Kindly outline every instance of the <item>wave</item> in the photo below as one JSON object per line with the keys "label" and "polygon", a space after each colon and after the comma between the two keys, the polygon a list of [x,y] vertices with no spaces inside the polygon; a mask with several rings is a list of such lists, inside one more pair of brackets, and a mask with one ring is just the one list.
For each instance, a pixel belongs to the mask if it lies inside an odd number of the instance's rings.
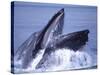
{"label": "wave", "polygon": [[[43,67],[37,69],[35,68],[42,58],[44,53],[45,49],[40,50],[40,51],[37,55],[35,59],[33,59],[33,60],[30,64],[27,69],[24,69],[20,66],[22,65],[22,61],[21,60],[17,61],[15,60],[16,63],[15,64],[14,69],[16,73],[23,72],[41,72],[50,71],[54,71],[69,70],[78,69],[91,67],[92,65],[92,58],[88,53],[84,51],[80,51],[74,52],[75,51],[68,49],[66,49],[62,48],[64,49],[59,49],[53,52],[49,55],[48,55],[47,59],[43,65]],[[49,66],[46,65],[50,64],[49,65]]]}

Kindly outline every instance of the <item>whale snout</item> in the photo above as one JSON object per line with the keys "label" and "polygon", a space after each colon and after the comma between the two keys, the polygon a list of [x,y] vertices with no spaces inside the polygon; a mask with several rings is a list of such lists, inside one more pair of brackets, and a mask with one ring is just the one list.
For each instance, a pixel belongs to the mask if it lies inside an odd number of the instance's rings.
{"label": "whale snout", "polygon": [[63,8],[57,12],[57,15],[64,15],[64,8]]}
{"label": "whale snout", "polygon": [[64,8],[63,8],[58,12],[60,13],[64,13]]}
{"label": "whale snout", "polygon": [[89,30],[84,30],[83,32],[86,34],[90,33]]}

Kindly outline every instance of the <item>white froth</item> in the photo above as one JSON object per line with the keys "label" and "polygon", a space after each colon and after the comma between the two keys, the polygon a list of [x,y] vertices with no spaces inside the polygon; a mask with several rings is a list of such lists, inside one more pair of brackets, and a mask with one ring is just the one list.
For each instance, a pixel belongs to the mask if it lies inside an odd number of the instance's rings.
{"label": "white froth", "polygon": [[[38,53],[36,58],[32,61],[30,65],[27,69],[21,69],[23,68],[20,69],[19,67],[19,70],[17,69],[18,72],[20,70],[29,72],[30,71],[35,71],[33,72],[38,71],[40,72],[45,71],[52,71],[67,70],[76,69],[90,67],[92,65],[92,61],[91,56],[87,53],[83,51],[79,51],[75,52],[73,50],[65,49],[59,49],[54,52],[53,51],[49,57],[48,55],[48,60],[46,61],[50,63],[49,64],[52,65],[48,67],[46,67],[46,69],[43,67],[39,69],[35,69],[35,68],[39,62],[41,60],[44,53],[45,49],[42,50],[41,49],[39,53]],[[43,65],[47,65],[48,63],[46,63]],[[56,63],[51,63],[54,62]]]}

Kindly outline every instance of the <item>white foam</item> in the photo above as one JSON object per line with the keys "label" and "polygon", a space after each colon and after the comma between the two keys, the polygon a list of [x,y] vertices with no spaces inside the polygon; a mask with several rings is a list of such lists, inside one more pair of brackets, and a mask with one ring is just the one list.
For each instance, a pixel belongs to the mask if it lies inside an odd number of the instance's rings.
{"label": "white foam", "polygon": [[[48,61],[47,59],[45,64],[44,62],[44,66],[46,66],[49,62],[50,66],[45,68],[44,67],[37,69],[35,69],[36,66],[42,58],[42,57],[44,53],[45,49],[42,50],[41,49],[39,53],[38,53],[36,58],[31,62],[30,66],[26,69],[21,69],[23,68],[16,69],[16,71],[20,71],[21,73],[21,71],[25,72],[36,71],[34,72],[40,71],[38,72],[47,71],[53,71],[66,70],[77,69],[86,67],[90,67],[92,64],[92,60],[91,56],[87,53],[83,51],[79,51],[75,52],[71,50],[67,49],[59,49],[54,52],[53,51],[49,57],[48,55]],[[54,62],[56,63],[51,63]]]}
{"label": "white foam", "polygon": [[33,60],[28,68],[30,70],[35,70],[35,68],[39,62],[41,60],[44,53],[45,49],[43,49],[39,51],[35,59],[33,59]]}
{"label": "white foam", "polygon": [[[71,50],[67,49],[59,49],[54,52],[49,56],[47,61],[48,61],[50,65],[50,61],[51,62],[51,66],[47,67],[46,68],[46,70],[44,67],[38,70],[41,71],[45,71],[43,70],[48,71],[52,71],[63,70],[76,69],[90,67],[92,63],[91,58],[91,56],[87,53],[83,51],[79,51],[75,52]],[[47,62],[43,65],[45,66],[47,64],[48,64]],[[53,61],[57,64],[52,63]]]}

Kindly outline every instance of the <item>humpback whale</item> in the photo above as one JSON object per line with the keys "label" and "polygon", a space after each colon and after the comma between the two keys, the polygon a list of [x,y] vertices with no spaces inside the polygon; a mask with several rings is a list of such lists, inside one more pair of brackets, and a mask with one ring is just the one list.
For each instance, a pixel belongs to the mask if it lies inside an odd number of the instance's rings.
{"label": "humpback whale", "polygon": [[[21,68],[25,69],[29,67],[27,66],[29,66],[31,61],[35,59],[38,55],[37,55],[41,49],[44,49],[44,52],[42,57],[39,62],[36,66],[35,69],[38,69],[43,67],[46,68],[49,66],[50,62],[47,60],[51,59],[49,57],[51,54],[59,49],[63,50],[63,48],[68,49],[69,49],[75,52],[77,51],[85,45],[88,40],[89,29],[88,31],[88,29],[75,32],[74,32],[67,34],[63,35],[62,32],[63,34],[64,17],[64,8],[63,8],[60,10],[55,14],[54,15],[50,20],[46,26],[41,30],[37,32],[35,32],[21,45],[15,53],[14,56],[15,54],[15,61],[19,61],[23,62],[21,64]],[[46,65],[45,62],[48,62]]]}
{"label": "humpback whale", "polygon": [[27,68],[32,59],[34,59],[41,48],[42,49],[46,48],[46,47],[48,44],[51,38],[54,38],[60,35],[61,33],[62,35],[64,17],[64,9],[62,9],[56,13],[50,20],[48,23],[41,31],[33,33],[25,42],[21,45],[15,53],[15,60],[18,60],[16,61],[21,60],[22,60],[22,68]]}
{"label": "humpback whale", "polygon": [[[79,31],[67,34],[68,35],[59,35],[61,36],[54,40],[56,41],[53,41],[53,45],[52,47],[49,45],[46,49],[44,53],[43,57],[40,61],[36,67],[36,69],[40,68],[45,67],[46,70],[46,67],[50,66],[51,60],[50,62],[48,61],[50,58],[51,54],[57,50],[60,50],[58,49],[62,50],[64,49],[62,48],[71,50],[75,52],[79,50],[81,49],[79,48],[82,48],[86,43],[87,41],[88,43],[88,36],[89,30],[81,30],[83,31]],[[50,45],[51,44],[52,44],[51,42]]]}

